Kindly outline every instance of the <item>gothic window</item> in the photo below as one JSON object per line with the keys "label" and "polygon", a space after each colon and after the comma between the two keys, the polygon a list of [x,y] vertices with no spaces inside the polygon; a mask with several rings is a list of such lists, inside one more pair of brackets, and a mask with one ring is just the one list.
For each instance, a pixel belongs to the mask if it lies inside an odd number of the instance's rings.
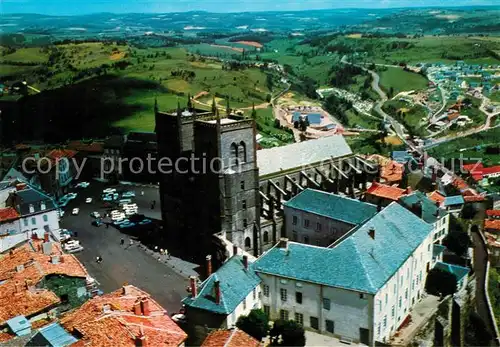
{"label": "gothic window", "polygon": [[245,248],[247,249],[251,248],[251,242],[250,237],[246,237],[248,238],[245,238]]}
{"label": "gothic window", "polygon": [[232,143],[231,146],[231,159],[239,157],[238,156],[238,146],[234,143]]}
{"label": "gothic window", "polygon": [[242,141],[243,142],[240,142],[238,149],[238,158],[239,158],[241,162],[246,162],[247,160],[246,144]]}

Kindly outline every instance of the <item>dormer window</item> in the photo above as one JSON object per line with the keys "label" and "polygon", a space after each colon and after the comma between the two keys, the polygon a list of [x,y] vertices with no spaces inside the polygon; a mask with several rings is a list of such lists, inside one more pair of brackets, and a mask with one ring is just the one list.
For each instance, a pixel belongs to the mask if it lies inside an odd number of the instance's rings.
{"label": "dormer window", "polygon": [[29,206],[29,211],[30,213],[34,213],[35,211],[34,206],[35,205],[31,204]]}
{"label": "dormer window", "polygon": [[42,211],[46,209],[46,205],[45,202],[41,202],[40,207],[40,208]]}

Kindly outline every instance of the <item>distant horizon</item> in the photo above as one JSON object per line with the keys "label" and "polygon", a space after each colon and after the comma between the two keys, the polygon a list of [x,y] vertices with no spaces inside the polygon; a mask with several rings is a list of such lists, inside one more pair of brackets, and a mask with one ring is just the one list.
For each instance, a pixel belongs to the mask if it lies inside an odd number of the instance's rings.
{"label": "distant horizon", "polygon": [[[321,11],[337,10],[341,11],[358,10],[394,10],[436,8],[446,9],[461,8],[482,8],[487,7],[500,8],[500,5],[488,0],[442,0],[440,4],[433,3],[429,0],[345,0],[342,6],[330,6],[327,0],[311,0],[307,1],[297,0],[276,0],[272,1],[264,0],[255,0],[249,4],[243,0],[227,0],[223,3],[218,0],[206,0],[200,5],[199,1],[193,0],[179,0],[174,4],[170,4],[157,0],[100,0],[78,1],[73,0],[73,4],[68,6],[64,0],[46,0],[41,7],[38,0],[0,0],[0,14],[7,15],[24,15],[69,16],[108,14],[118,15],[131,14],[159,14],[182,13],[203,13],[226,14],[249,13],[280,12]],[[117,11],[117,7],[123,9]]]}

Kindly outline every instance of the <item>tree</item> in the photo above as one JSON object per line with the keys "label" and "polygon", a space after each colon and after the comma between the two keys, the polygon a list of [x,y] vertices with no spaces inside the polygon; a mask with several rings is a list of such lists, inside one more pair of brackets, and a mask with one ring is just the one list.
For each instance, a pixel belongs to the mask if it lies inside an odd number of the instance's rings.
{"label": "tree", "polygon": [[217,111],[217,107],[215,99],[215,97],[213,97],[213,99],[211,109],[213,115],[215,115]]}
{"label": "tree", "polygon": [[228,117],[231,113],[230,102],[228,97],[226,100],[226,113]]}
{"label": "tree", "polygon": [[390,87],[389,91],[389,95],[388,95],[391,99],[394,95],[394,88],[392,87]]}
{"label": "tree", "polygon": [[252,109],[251,118],[254,120],[258,119],[257,118],[257,112],[255,108],[255,104],[253,102]]}
{"label": "tree", "polygon": [[264,311],[258,309],[254,309],[246,316],[241,316],[236,323],[237,327],[256,339],[260,341],[267,336],[269,329],[269,321],[268,317]]}
{"label": "tree", "polygon": [[450,251],[454,252],[457,256],[461,257],[467,254],[468,249],[473,245],[466,231],[458,230],[453,230],[447,235],[443,241],[443,245],[447,247]]}
{"label": "tree", "polygon": [[305,346],[306,341],[304,328],[300,324],[295,321],[285,321],[280,319],[274,322],[273,327],[270,331],[270,335],[272,343],[272,345],[289,346]]}
{"label": "tree", "polygon": [[453,294],[457,291],[457,280],[455,275],[451,273],[438,268],[434,268],[430,270],[427,276],[425,287],[426,291],[430,294],[444,297],[448,295]]}

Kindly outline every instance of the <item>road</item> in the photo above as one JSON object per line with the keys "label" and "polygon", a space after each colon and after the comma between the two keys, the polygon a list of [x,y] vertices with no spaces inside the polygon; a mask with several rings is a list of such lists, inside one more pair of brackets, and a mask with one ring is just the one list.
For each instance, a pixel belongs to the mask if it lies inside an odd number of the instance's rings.
{"label": "road", "polygon": [[495,324],[490,315],[487,302],[486,295],[488,295],[485,290],[486,265],[488,261],[487,248],[478,232],[471,232],[472,239],[474,244],[474,272],[476,276],[476,310],[483,320],[492,336],[495,336],[495,330],[493,324]]}
{"label": "road", "polygon": [[[97,198],[103,187],[100,183],[92,182],[89,188],[78,191],[78,197],[66,207],[66,213],[61,222],[61,228],[66,228],[78,232],[77,238],[85,249],[76,255],[81,262],[85,265],[91,276],[95,278],[100,284],[100,288],[106,293],[117,289],[126,283],[135,285],[151,294],[153,298],[161,304],[169,313],[178,312],[181,305],[180,300],[188,294],[185,289],[188,284],[188,279],[180,275],[167,265],[159,262],[156,258],[147,253],[135,241],[133,246],[128,248],[120,245],[121,238],[125,238],[128,247],[129,238],[112,227],[107,228],[103,225],[99,228],[91,226],[91,219],[90,215],[91,211],[105,212]],[[135,202],[139,205],[140,213],[150,214],[149,201],[157,199],[157,188],[135,188],[136,193],[139,193]],[[80,214],[73,217],[70,213],[74,207],[80,207]],[[85,204],[84,199],[91,196],[95,200],[90,204]],[[103,258],[103,263],[97,264],[95,260],[98,255]],[[140,190],[145,189],[145,195],[140,197]]]}

